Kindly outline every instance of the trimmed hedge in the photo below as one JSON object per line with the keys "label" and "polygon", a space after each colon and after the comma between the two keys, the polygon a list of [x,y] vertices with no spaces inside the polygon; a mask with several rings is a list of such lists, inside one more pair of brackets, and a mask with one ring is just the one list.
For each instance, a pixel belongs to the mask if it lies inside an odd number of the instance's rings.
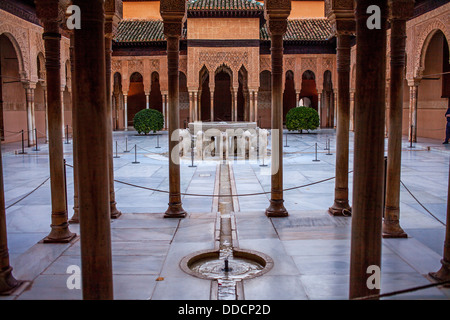
{"label": "trimmed hedge", "polygon": [[319,117],[318,113],[315,109],[308,107],[300,106],[302,107],[296,107],[289,110],[286,116],[286,127],[289,131],[293,131],[298,130],[298,131],[307,130],[313,130],[319,127]]}
{"label": "trimmed hedge", "polygon": [[162,129],[164,125],[164,118],[162,113],[156,110],[152,109],[144,109],[135,114],[133,121],[133,125],[136,131],[140,134],[147,134],[151,132],[156,132]]}

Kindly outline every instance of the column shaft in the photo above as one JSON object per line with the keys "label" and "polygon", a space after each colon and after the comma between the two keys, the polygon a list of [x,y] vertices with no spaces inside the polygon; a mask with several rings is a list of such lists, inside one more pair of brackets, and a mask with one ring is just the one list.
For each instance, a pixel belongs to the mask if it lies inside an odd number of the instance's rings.
{"label": "column shaft", "polygon": [[166,218],[182,218],[186,216],[186,213],[182,207],[180,188],[180,173],[179,154],[176,150],[179,142],[179,86],[179,36],[167,36],[167,50],[168,72],[168,91],[169,113],[169,169],[169,207],[164,216]]}
{"label": "column shaft", "polygon": [[284,217],[288,215],[288,213],[283,204],[284,201],[283,196],[283,130],[282,122],[283,118],[283,102],[282,104],[283,94],[282,90],[283,84],[283,34],[272,34],[271,36],[272,78],[272,108],[271,113],[272,129],[271,142],[272,146],[271,165],[271,194],[270,205],[266,210],[266,215],[270,217]]}
{"label": "column shaft", "polygon": [[[117,208],[117,204],[115,198],[114,170],[113,146],[112,125],[112,116],[113,112],[112,108],[111,81],[111,68],[112,46],[112,39],[109,37],[105,37],[105,71],[106,93],[107,122],[108,127],[107,130],[107,141],[109,165],[109,180],[110,200],[110,204],[111,218],[114,219],[118,218],[122,214]],[[147,97],[147,109],[149,105],[148,100],[148,94]]]}
{"label": "column shaft", "polygon": [[388,237],[403,238],[408,236],[400,226],[399,220],[400,216],[400,187],[401,165],[402,139],[403,90],[405,59],[406,33],[406,20],[391,19],[390,62],[390,106],[389,113],[387,175],[386,188],[386,199],[383,226],[383,237]]}
{"label": "column shaft", "polygon": [[353,198],[350,270],[350,283],[349,298],[355,298],[380,293],[378,288],[369,289],[367,285],[369,265],[381,268],[381,235],[383,192],[384,160],[384,130],[385,108],[386,54],[386,38],[387,0],[380,0],[376,2],[380,10],[381,29],[367,29],[367,21],[370,16],[366,9],[374,3],[370,0],[361,0],[356,2],[356,38],[358,51],[356,66],[356,81],[357,85],[355,94],[356,104],[356,125],[358,129],[355,133],[354,153]]}
{"label": "column shaft", "polygon": [[60,61],[60,45],[61,35],[59,32],[58,22],[44,22],[44,31],[45,59],[47,83],[48,119],[49,141],[49,154],[52,208],[51,223],[51,231],[48,236],[44,238],[44,242],[70,242],[76,235],[69,230],[67,209],[66,206],[64,166],[62,123],[62,113]]}
{"label": "column shaft", "polygon": [[128,131],[128,118],[127,101],[127,94],[124,94],[124,131]]}
{"label": "column shaft", "polygon": [[350,35],[344,34],[338,34],[337,39],[337,63],[339,99],[338,104],[337,129],[336,140],[336,148],[335,197],[333,206],[329,208],[329,214],[337,216],[348,216],[351,210],[349,203],[348,196],[349,147],[349,129],[350,107],[350,93],[349,89],[350,83]]}
{"label": "column shaft", "polygon": [[25,90],[26,92],[26,98],[27,120],[27,127],[28,147],[35,145],[35,135],[34,128],[35,130],[34,122],[35,124],[34,115],[34,88],[32,88],[28,83],[27,86]]}
{"label": "column shaft", "polygon": [[[110,195],[109,184],[109,147],[108,132],[111,127],[111,119],[108,115],[107,105],[105,67],[104,15],[103,0],[88,1],[74,0],[74,5],[78,5],[83,13],[81,17],[81,29],[75,29],[75,80],[77,84],[76,105],[83,108],[76,108],[77,149],[79,166],[78,175],[80,187],[79,191],[82,279],[83,298],[89,300],[113,299],[113,286],[111,252],[110,210]],[[90,150],[95,150],[96,157],[92,157]]]}

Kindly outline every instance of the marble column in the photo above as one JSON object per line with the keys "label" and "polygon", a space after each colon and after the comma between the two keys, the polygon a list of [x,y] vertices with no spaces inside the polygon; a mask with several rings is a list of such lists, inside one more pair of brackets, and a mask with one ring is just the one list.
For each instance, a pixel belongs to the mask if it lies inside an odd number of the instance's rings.
{"label": "marble column", "polygon": [[[189,117],[193,123],[194,120],[195,122],[195,119],[193,113],[193,92],[191,91],[189,91]],[[164,105],[164,102],[163,103]]]}
{"label": "marble column", "polygon": [[127,99],[128,93],[123,92],[124,98],[124,131],[128,131],[128,116]]}
{"label": "marble column", "polygon": [[408,83],[410,91],[409,114],[409,141],[416,142],[417,142],[417,120],[418,98],[418,88],[420,81],[420,80],[415,79],[412,81],[408,81]]}
{"label": "marble column", "polygon": [[239,88],[235,87],[233,89],[233,96],[234,102],[233,104],[234,108],[233,113],[234,111],[234,121],[238,121],[238,89]]}
{"label": "marble column", "polygon": [[210,116],[211,120],[209,121],[213,122],[214,120],[214,87],[210,87]]}
{"label": "marble column", "polygon": [[62,19],[58,0],[38,0],[36,3],[36,10],[38,18],[43,22],[44,28],[43,37],[44,41],[47,91],[48,111],[49,151],[50,177],[51,201],[52,205],[51,222],[51,230],[48,236],[43,239],[43,243],[68,243],[77,236],[69,230],[68,217],[66,203],[64,165],[63,143],[62,126],[63,128],[62,115],[61,84],[60,44],[61,38],[59,24]]}
{"label": "marble column", "polygon": [[147,93],[145,93],[146,99],[146,109],[149,109],[149,99],[150,93],[145,92]]}
{"label": "marble column", "polygon": [[[81,29],[75,29],[75,80],[77,84],[76,105],[83,108],[76,108],[76,119],[78,163],[79,193],[79,205],[81,244],[81,262],[83,299],[92,300],[108,300],[113,299],[113,289],[110,218],[110,197],[109,182],[109,145],[108,132],[111,128],[111,120],[108,116],[105,61],[105,23],[104,0],[96,0],[87,1],[79,0],[73,0],[74,5],[78,5],[81,10]],[[96,156],[92,158],[90,150],[96,150]]]}
{"label": "marble column", "polygon": [[254,118],[256,123],[258,124],[258,91],[255,91],[254,94]]}
{"label": "marble column", "polygon": [[45,143],[47,143],[49,142],[48,123],[48,115],[47,90],[46,83],[42,85],[43,89],[44,104],[45,110]]}
{"label": "marble column", "polygon": [[7,295],[12,293],[21,283],[21,281],[16,280],[12,273],[12,268],[10,264],[7,237],[7,225],[5,207],[4,185],[3,178],[3,173],[1,149],[1,141],[0,143],[0,295]]}
{"label": "marble column", "polygon": [[294,106],[298,107],[300,102],[300,92],[298,91],[296,91],[296,105]]}
{"label": "marble column", "polygon": [[322,102],[322,92],[321,94],[319,89],[318,92],[319,90],[318,97],[318,108],[319,124],[319,128],[323,127],[321,125],[322,116],[321,114]]}
{"label": "marble column", "polygon": [[354,91],[356,90],[352,89],[351,88],[350,95],[350,131],[354,131]]}
{"label": "marble column", "polygon": [[253,122],[255,121],[254,116],[254,92],[252,89],[249,93],[250,100],[249,117],[249,122]]}
{"label": "marble column", "polygon": [[354,152],[353,198],[351,238],[350,273],[350,284],[349,295],[350,299],[379,294],[380,290],[376,287],[370,289],[367,284],[368,278],[373,274],[368,267],[375,266],[381,269],[381,242],[384,178],[384,131],[385,107],[386,55],[386,34],[388,9],[387,0],[380,0],[376,2],[380,10],[380,29],[367,29],[367,21],[372,14],[368,7],[373,5],[373,0],[360,0],[355,2],[356,30],[356,43],[358,50],[356,65],[356,89],[355,93],[356,125],[358,129],[355,133]]}
{"label": "marble column", "polygon": [[406,21],[413,14],[414,0],[389,0],[391,13],[390,22],[391,29],[390,38],[390,68],[389,95],[390,103],[389,114],[387,172],[385,208],[383,224],[383,238],[406,238],[407,234],[403,230],[400,225],[400,189],[401,167],[402,139],[403,96],[403,90],[405,63],[406,33]]}
{"label": "marble column", "polygon": [[271,42],[272,80],[272,98],[271,121],[272,132],[271,137],[272,152],[271,157],[271,193],[270,204],[265,213],[269,217],[284,217],[288,216],[288,212],[284,206],[283,191],[283,95],[283,82],[284,78],[283,71],[283,37],[287,29],[287,19],[291,10],[291,4],[290,0],[268,0],[265,7],[265,11]]}
{"label": "marble column", "polygon": [[[78,173],[78,153],[77,142],[78,144],[76,125],[77,127],[76,115],[77,117],[76,106],[76,83],[77,82],[73,81],[72,86],[72,123],[73,133],[72,131],[73,139],[73,170],[74,198],[74,206],[73,208],[74,212],[69,222],[71,224],[75,223],[79,223],[79,203],[78,194],[79,190]],[[74,80],[75,78],[75,60],[74,51],[74,34],[75,33],[71,32],[70,37],[70,58],[71,74]]]}
{"label": "marble column", "polygon": [[194,104],[193,108],[193,116],[195,120],[195,121],[199,121],[199,117],[198,102],[198,93],[199,92],[195,91],[193,93],[193,100]]}
{"label": "marble column", "polygon": [[35,145],[35,130],[34,132],[35,127],[35,123],[34,116],[35,118],[34,105],[34,96],[35,84],[30,82],[28,82],[24,84],[24,86],[26,94],[26,101],[27,123],[27,129],[28,147]]}
{"label": "marble column", "polygon": [[183,22],[186,15],[186,0],[174,0],[172,1],[165,1],[161,2],[160,10],[164,25],[164,32],[167,42],[168,89],[169,125],[169,183],[169,206],[164,216],[166,218],[184,218],[187,214],[182,205],[180,190],[180,159],[177,147],[179,140],[179,71],[180,39],[182,31]]}
{"label": "marble column", "polygon": [[328,212],[334,216],[349,216],[351,212],[351,208],[349,204],[348,178],[349,164],[349,129],[350,107],[350,93],[349,89],[350,83],[350,62],[351,36],[350,32],[338,32],[337,39],[337,54],[338,92],[338,108],[336,142],[335,192],[335,197],[333,205],[329,208]]}

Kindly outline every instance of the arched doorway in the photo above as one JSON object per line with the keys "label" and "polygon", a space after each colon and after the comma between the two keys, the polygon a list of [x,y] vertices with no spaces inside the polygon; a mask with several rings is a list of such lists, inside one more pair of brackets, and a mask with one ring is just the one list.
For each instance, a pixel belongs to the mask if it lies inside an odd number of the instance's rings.
{"label": "arched doorway", "polygon": [[444,33],[440,30],[435,30],[434,34],[430,34],[430,39],[426,48],[423,48],[421,60],[423,63],[423,75],[418,88],[417,121],[417,136],[442,140],[445,136],[445,125],[446,127],[445,113],[448,107],[450,107],[449,101],[450,95],[450,77],[449,50],[448,39],[446,39]]}
{"label": "arched doorway", "polygon": [[271,71],[265,70],[260,73],[260,85],[258,95],[258,119],[257,119],[259,127],[264,128],[271,128],[271,100],[272,100],[271,96],[272,92],[271,79]]}
{"label": "arched doorway", "polygon": [[217,69],[215,75],[214,105],[214,111],[215,121],[232,121],[232,92],[231,94],[232,75],[231,71],[227,66],[222,66]]}
{"label": "arched doorway", "polygon": [[150,109],[154,109],[159,111],[162,112],[162,95],[160,89],[160,78],[158,72],[154,71],[151,75],[151,89],[149,97],[149,107]]}
{"label": "arched doorway", "polygon": [[[3,33],[0,37],[0,132],[2,140],[9,142],[20,141],[21,135],[16,133],[22,130],[27,131],[26,93],[23,85],[21,81],[20,68],[22,63],[20,53],[18,54],[13,43],[14,39]],[[28,134],[25,134],[25,140]]]}
{"label": "arched doorway", "polygon": [[289,110],[292,108],[296,107],[296,93],[295,88],[294,75],[293,71],[289,70],[288,70],[285,75],[285,88],[283,96],[283,121],[286,121],[286,116]]}
{"label": "arched doorway", "polygon": [[238,72],[238,79],[239,85],[237,95],[237,121],[247,121],[249,117],[249,102],[248,79],[248,72],[243,65]]}
{"label": "arched doorway", "polygon": [[333,128],[334,124],[334,94],[333,90],[332,75],[330,70],[325,70],[323,78],[323,90],[321,102],[322,105],[321,110],[321,127],[328,128]]}
{"label": "arched doorway", "polygon": [[186,75],[182,72],[180,70],[179,75],[179,112],[180,124],[180,128],[184,128],[184,121],[186,121],[186,125],[191,121],[189,115],[189,94],[187,86],[187,79]]}
{"label": "arched doorway", "polygon": [[[200,82],[199,89],[199,105],[198,107],[200,111],[199,118],[202,121],[207,121],[211,120],[211,100],[210,83],[209,70],[205,66],[200,70],[199,77]],[[216,109],[213,116],[216,117]]]}
{"label": "arched doorway", "polygon": [[133,121],[135,114],[141,110],[146,108],[146,98],[144,90],[143,79],[142,75],[138,72],[134,72],[130,77],[130,84],[128,93],[127,108],[127,112],[128,122],[127,126],[133,126]]}

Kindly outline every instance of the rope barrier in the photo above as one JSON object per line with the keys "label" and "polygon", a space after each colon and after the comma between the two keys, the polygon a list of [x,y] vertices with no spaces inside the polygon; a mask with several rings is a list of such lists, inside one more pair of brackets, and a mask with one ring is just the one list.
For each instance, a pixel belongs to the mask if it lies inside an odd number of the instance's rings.
{"label": "rope barrier", "polygon": [[450,280],[446,280],[448,281],[444,281],[430,284],[421,286],[413,287],[405,289],[382,294],[372,295],[356,298],[352,300],[373,300],[381,298],[386,297],[412,292],[438,286],[442,286],[450,284]]}
{"label": "rope barrier", "polygon": [[403,182],[403,181],[400,180],[400,181],[402,185],[414,199],[423,209],[435,219],[439,222],[444,226],[446,226],[446,224],[444,223],[434,215],[418,200],[406,186]]}
{"label": "rope barrier", "polygon": [[[266,192],[252,193],[245,194],[225,195],[210,195],[190,193],[180,193],[180,195],[187,196],[211,197],[241,197],[261,195],[270,194],[271,190]],[[138,188],[151,191],[163,193],[170,193],[170,191],[147,187],[134,184],[123,181],[117,180],[113,180],[118,183]],[[289,191],[306,187],[314,185],[335,179],[335,177],[331,177],[329,178],[314,182],[299,186],[291,187],[282,190],[284,191]],[[73,168],[73,165],[67,164],[66,162],[66,166]],[[354,171],[349,171],[350,174]]]}
{"label": "rope barrier", "polygon": [[7,206],[5,209],[6,210],[16,205],[25,199],[40,188],[41,187],[51,178],[49,177],[48,177],[39,185],[34,189],[19,199],[13,203]]}

